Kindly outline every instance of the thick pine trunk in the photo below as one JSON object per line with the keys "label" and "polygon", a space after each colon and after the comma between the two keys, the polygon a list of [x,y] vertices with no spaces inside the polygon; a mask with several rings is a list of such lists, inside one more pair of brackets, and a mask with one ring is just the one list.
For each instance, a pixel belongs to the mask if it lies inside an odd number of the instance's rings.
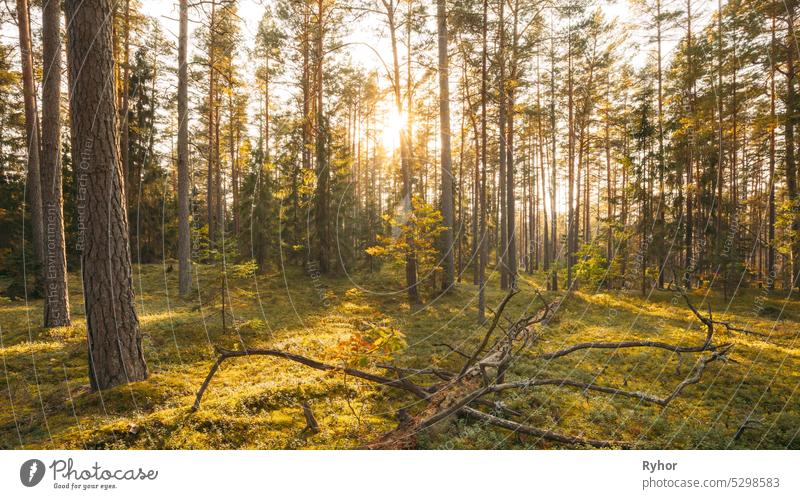
{"label": "thick pine trunk", "polygon": [[188,67],[187,58],[188,36],[188,0],[180,0],[179,56],[178,89],[178,119],[179,125],[178,136],[178,239],[179,281],[179,293],[185,297],[190,293],[192,279],[191,254],[190,205],[189,150],[188,119]]}
{"label": "thick pine trunk", "polygon": [[90,379],[93,389],[103,389],[129,382],[146,379],[148,373],[142,349],[142,338],[134,305],[127,217],[125,206],[123,174],[119,151],[118,117],[115,100],[114,67],[110,19],[112,8],[111,0],[67,0],[66,7],[71,68],[71,123],[79,150],[74,152],[80,160],[77,166],[79,180],[86,186],[85,199],[79,201],[79,211],[85,222],[85,232],[82,259],[83,281],[88,332]]}
{"label": "thick pine trunk", "polygon": [[42,206],[44,218],[44,289],[45,293],[44,314],[44,327],[56,327],[70,324],[63,208],[61,157],[60,87],[61,83],[61,46],[60,25],[61,15],[59,2],[49,1],[43,5],[43,57],[44,63],[42,109],[43,122],[42,127],[41,181],[42,189]]}
{"label": "thick pine trunk", "polygon": [[[130,66],[130,0],[125,0],[123,20],[124,24],[124,33],[122,89],[120,117],[121,121],[120,132],[121,136],[120,143],[121,155],[123,171],[123,178],[128,179],[129,188],[132,192],[128,193],[128,201],[131,201],[133,191],[137,190],[138,178],[134,178],[131,174],[130,165],[130,155],[129,144],[130,140],[129,113],[129,104],[130,98],[129,94]],[[129,208],[137,208],[129,206]]]}
{"label": "thick pine trunk", "polygon": [[450,134],[449,75],[447,15],[445,0],[437,0],[438,42],[439,82],[439,97],[441,152],[441,187],[442,191],[441,208],[443,219],[444,230],[441,236],[441,249],[443,253],[443,263],[444,271],[442,283],[442,290],[447,291],[452,285],[454,281],[453,229],[454,225],[454,205]]}

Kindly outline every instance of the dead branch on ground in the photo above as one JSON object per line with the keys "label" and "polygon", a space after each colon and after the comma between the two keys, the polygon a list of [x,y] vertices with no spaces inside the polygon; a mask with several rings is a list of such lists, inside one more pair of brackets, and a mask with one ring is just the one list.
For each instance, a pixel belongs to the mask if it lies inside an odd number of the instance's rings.
{"label": "dead branch on ground", "polygon": [[[710,309],[707,316],[699,312],[684,293],[685,302],[706,329],[704,341],[697,345],[680,345],[659,341],[631,341],[578,343],[557,351],[541,353],[532,357],[535,361],[552,361],[586,349],[609,349],[648,348],[679,353],[708,353],[696,360],[691,372],[667,395],[662,397],[648,393],[623,389],[574,379],[537,377],[506,381],[505,377],[520,353],[534,345],[542,331],[542,326],[553,318],[558,302],[547,302],[541,294],[537,294],[543,305],[534,313],[511,322],[507,328],[499,325],[506,306],[517,292],[511,291],[500,304],[478,347],[472,354],[456,352],[465,359],[459,370],[402,367],[389,364],[374,365],[388,373],[383,375],[349,367],[333,365],[300,355],[276,349],[254,349],[232,350],[217,348],[217,357],[197,394],[191,410],[196,411],[212,379],[224,361],[241,357],[266,356],[295,362],[320,371],[338,372],[373,383],[409,393],[423,402],[420,411],[402,418],[398,426],[365,446],[370,449],[403,449],[416,447],[419,433],[452,416],[460,416],[514,432],[569,445],[593,447],[630,447],[627,442],[571,436],[531,426],[526,416],[506,407],[502,400],[489,400],[508,392],[523,392],[545,386],[579,389],[585,393],[591,391],[629,398],[663,407],[667,406],[689,386],[700,382],[708,364],[725,357],[733,346],[729,344],[716,345],[713,341],[715,324],[731,329],[731,325],[714,319]],[[482,407],[490,412],[484,412],[476,407]],[[498,328],[502,331],[493,339]],[[457,349],[446,345],[452,352]]]}

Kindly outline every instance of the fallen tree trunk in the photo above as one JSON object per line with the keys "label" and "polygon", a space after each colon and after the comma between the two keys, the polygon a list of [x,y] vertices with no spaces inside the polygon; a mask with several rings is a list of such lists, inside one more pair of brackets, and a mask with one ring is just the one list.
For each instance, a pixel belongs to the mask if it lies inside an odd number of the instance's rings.
{"label": "fallen tree trunk", "polygon": [[[663,342],[648,341],[596,342],[581,343],[553,352],[534,355],[533,359],[550,360],[565,357],[574,352],[587,349],[653,348],[676,352],[711,352],[698,360],[689,375],[664,397],[571,379],[535,378],[505,381],[505,377],[517,354],[537,340],[540,326],[549,322],[558,308],[537,293],[543,305],[537,312],[512,323],[496,340],[492,341],[505,307],[514,295],[513,290],[503,300],[477,349],[472,354],[458,353],[466,360],[458,373],[439,368],[418,369],[384,364],[376,365],[394,376],[380,375],[346,366],[337,366],[297,354],[275,349],[253,349],[231,350],[217,348],[217,357],[196,396],[192,411],[197,410],[210,383],[224,361],[241,357],[266,356],[291,361],[320,371],[339,372],[373,383],[404,391],[423,401],[423,408],[412,416],[405,417],[397,427],[364,446],[369,449],[407,449],[417,447],[417,436],[431,426],[452,416],[458,415],[511,431],[565,444],[589,447],[631,447],[627,442],[571,436],[534,427],[499,415],[524,416],[503,406],[502,402],[485,399],[486,395],[499,395],[512,390],[527,390],[537,387],[575,388],[631,398],[665,407],[682,393],[686,387],[700,382],[704,371],[710,363],[724,357],[733,347],[729,344],[717,345],[713,344],[714,326],[720,324],[731,330],[731,325],[714,320],[710,310],[707,317],[700,313],[683,293],[686,303],[706,329],[705,341],[699,345],[675,345]],[[411,379],[426,376],[438,379],[435,383],[417,383]],[[487,407],[497,415],[477,410],[476,406]]]}

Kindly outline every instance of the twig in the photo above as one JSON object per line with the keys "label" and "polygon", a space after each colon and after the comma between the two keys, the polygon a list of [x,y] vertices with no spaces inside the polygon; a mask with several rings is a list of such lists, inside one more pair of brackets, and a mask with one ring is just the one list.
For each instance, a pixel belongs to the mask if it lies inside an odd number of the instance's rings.
{"label": "twig", "polygon": [[725,327],[728,332],[736,332],[764,338],[769,338],[769,335],[759,332],[733,326],[730,322],[724,321],[714,320],[712,314],[709,304],[709,314],[708,318],[703,317],[691,302],[688,295],[683,287],[672,285],[669,286],[680,293],[687,305],[698,318],[708,327],[713,327],[714,323]]}
{"label": "twig", "polygon": [[663,406],[667,405],[679,395],[687,386],[698,383],[701,379],[703,372],[708,364],[723,356],[732,348],[732,344],[726,344],[721,346],[713,353],[699,360],[691,376],[687,378],[677,386],[671,394],[663,400]]}
{"label": "twig", "polygon": [[737,441],[744,433],[747,429],[759,429],[764,423],[760,420],[752,420],[747,418],[738,429],[733,438],[733,441]]}
{"label": "twig", "polygon": [[436,343],[431,346],[438,347],[443,347],[448,348],[451,352],[461,356],[468,359],[471,357],[469,355],[465,353],[446,343]]}

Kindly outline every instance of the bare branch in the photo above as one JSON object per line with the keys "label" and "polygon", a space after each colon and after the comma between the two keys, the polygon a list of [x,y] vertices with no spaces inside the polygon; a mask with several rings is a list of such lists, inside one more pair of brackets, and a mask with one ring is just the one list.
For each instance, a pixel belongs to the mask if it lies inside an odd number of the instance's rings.
{"label": "bare branch", "polygon": [[717,349],[714,345],[707,343],[697,346],[683,346],[654,341],[621,341],[619,342],[588,342],[576,344],[558,351],[540,354],[535,358],[549,360],[565,356],[579,350],[590,349],[613,349],[642,347],[651,348],[657,348],[679,353],[694,352],[701,352]]}
{"label": "bare branch", "polygon": [[517,289],[511,289],[505,297],[498,308],[497,312],[494,315],[493,320],[482,341],[479,346],[462,368],[461,372],[459,373],[459,377],[463,376],[467,371],[475,362],[478,357],[488,343],[491,336],[498,323],[507,304],[511,299],[517,293]]}
{"label": "bare branch", "polygon": [[296,354],[274,349],[260,349],[228,350],[221,348],[217,348],[218,356],[197,394],[192,410],[195,411],[199,408],[202,397],[214,375],[224,361],[231,358],[255,356],[271,356],[299,363],[318,370],[343,372],[348,375],[383,385],[401,389],[412,393],[420,398],[424,399],[428,397],[428,393],[421,387],[405,379],[397,380],[347,367],[338,367]]}
{"label": "bare branch", "polygon": [[536,436],[544,439],[572,445],[580,445],[605,448],[614,447],[627,448],[631,445],[625,442],[590,439],[565,435],[550,431],[537,428],[488,414],[478,410],[469,407],[465,407],[460,411],[465,415],[478,419],[490,424],[510,430],[517,433],[521,433]]}
{"label": "bare branch", "polygon": [[536,386],[552,385],[559,387],[571,387],[595,391],[638,399],[642,401],[656,404],[662,406],[666,406],[679,395],[688,386],[699,382],[706,367],[710,363],[725,355],[730,349],[732,345],[726,344],[719,347],[711,354],[699,360],[691,375],[684,380],[666,397],[662,398],[642,392],[621,390],[616,388],[568,379],[529,379],[493,385],[490,388],[489,392],[499,392],[511,389],[525,389]]}

